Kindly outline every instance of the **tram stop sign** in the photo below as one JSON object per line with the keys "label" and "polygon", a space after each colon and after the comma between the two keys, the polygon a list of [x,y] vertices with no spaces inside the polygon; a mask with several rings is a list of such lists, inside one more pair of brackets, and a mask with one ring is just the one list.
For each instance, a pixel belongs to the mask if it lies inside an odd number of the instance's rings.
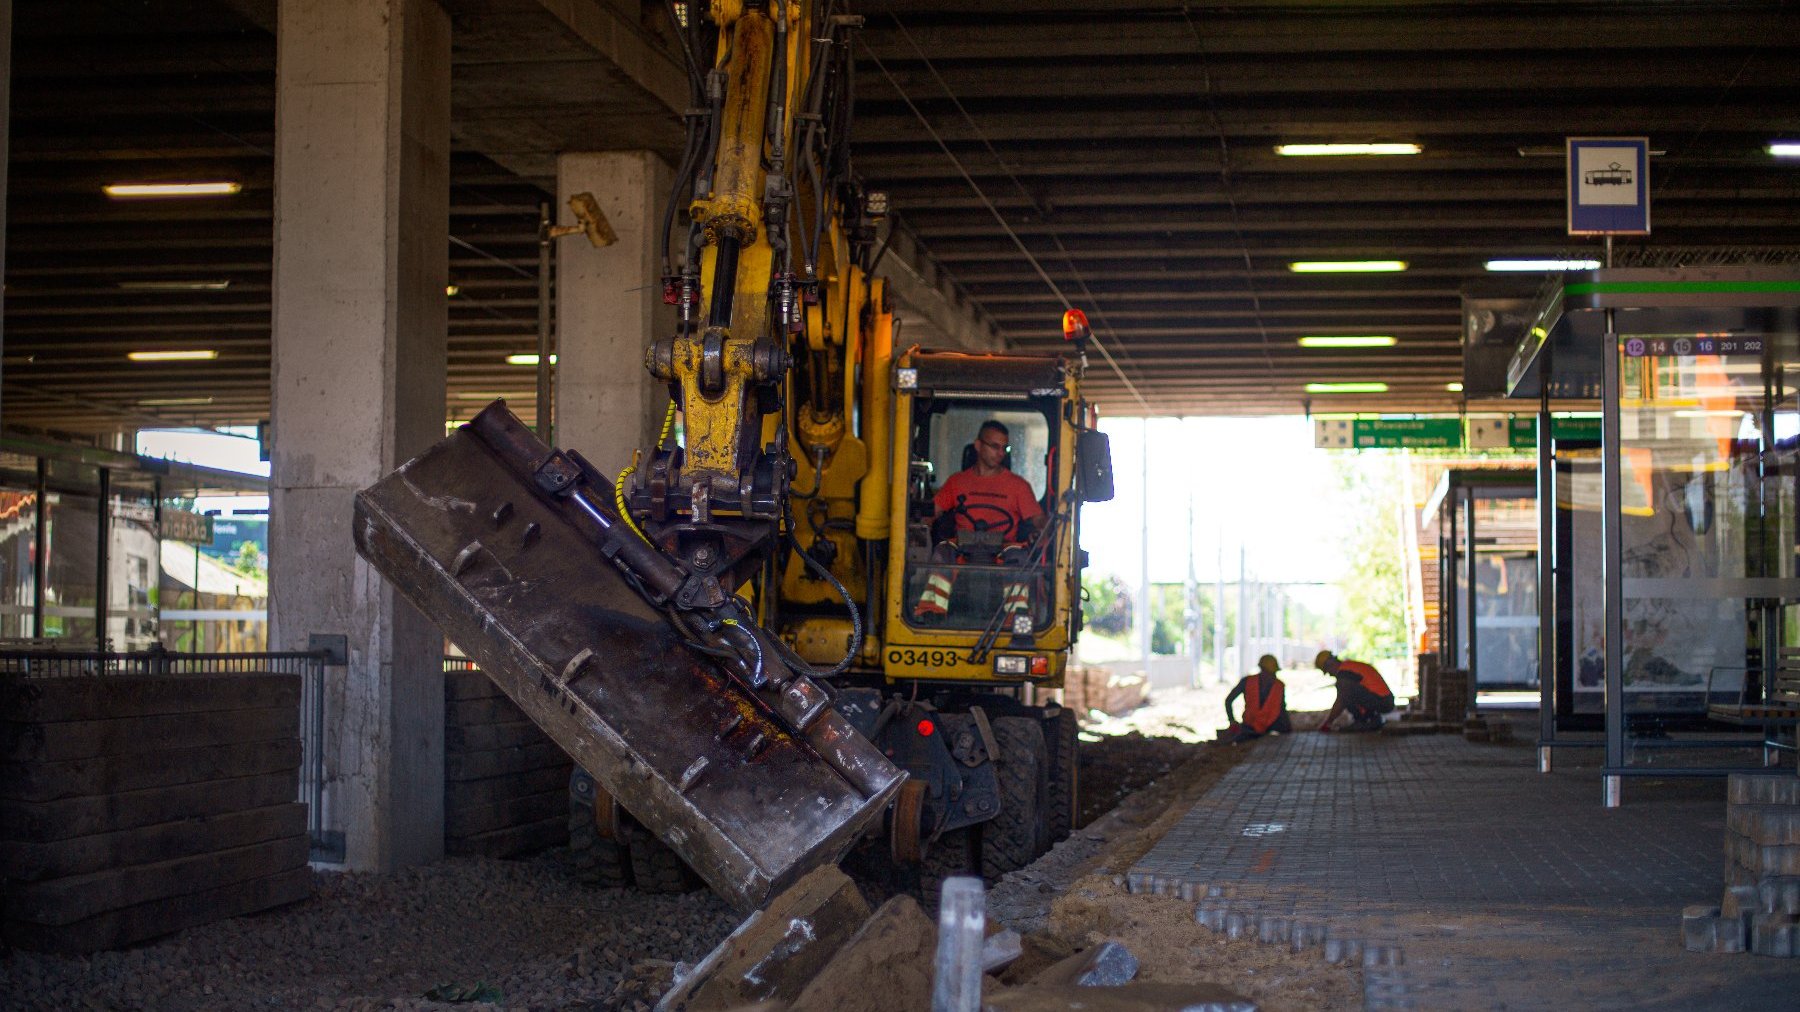
{"label": "tram stop sign", "polygon": [[1647,164],[1649,151],[1647,138],[1572,138],[1567,138],[1568,228],[1569,235],[1648,235],[1650,230]]}

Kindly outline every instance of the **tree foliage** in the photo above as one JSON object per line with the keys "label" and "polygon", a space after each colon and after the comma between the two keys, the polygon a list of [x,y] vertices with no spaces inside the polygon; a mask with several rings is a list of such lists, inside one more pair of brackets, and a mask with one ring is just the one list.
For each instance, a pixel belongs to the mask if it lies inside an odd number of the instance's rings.
{"label": "tree foliage", "polygon": [[1084,627],[1104,635],[1121,636],[1128,634],[1132,628],[1134,614],[1130,589],[1118,576],[1108,575],[1084,575],[1082,580]]}
{"label": "tree foliage", "polygon": [[1408,465],[1403,457],[1376,452],[1339,459],[1341,513],[1339,519],[1349,565],[1340,585],[1343,593],[1342,630],[1349,656],[1386,659],[1408,655],[1405,563],[1401,519],[1409,510],[1404,498],[1401,468]]}

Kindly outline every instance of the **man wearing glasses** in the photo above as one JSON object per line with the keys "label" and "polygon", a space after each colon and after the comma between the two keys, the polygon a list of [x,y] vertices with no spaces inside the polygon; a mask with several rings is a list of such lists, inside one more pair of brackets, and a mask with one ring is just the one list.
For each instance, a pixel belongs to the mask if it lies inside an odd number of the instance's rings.
{"label": "man wearing glasses", "polygon": [[[949,477],[933,498],[937,515],[932,524],[932,537],[939,542],[933,550],[934,563],[968,562],[983,563],[1008,562],[1027,544],[1043,512],[1028,483],[1007,467],[1010,432],[1000,421],[990,419],[981,424],[974,443],[975,464]],[[941,569],[931,569],[914,611],[915,619],[928,623],[942,620],[949,612],[954,573]],[[1004,607],[1011,613],[1026,613],[1030,607],[1028,584],[1010,581],[1004,588]]]}

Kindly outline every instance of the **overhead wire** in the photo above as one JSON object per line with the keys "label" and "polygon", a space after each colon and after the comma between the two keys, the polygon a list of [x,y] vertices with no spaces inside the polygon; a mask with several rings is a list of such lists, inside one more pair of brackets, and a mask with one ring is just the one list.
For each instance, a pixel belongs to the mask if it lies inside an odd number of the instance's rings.
{"label": "overhead wire", "polygon": [[[1026,245],[940,134],[873,50],[863,41],[863,48],[874,64],[954,167],[1060,303],[1067,309],[1075,308],[1074,304]],[[1153,410],[1096,331],[1095,348],[1147,415]],[[1106,329],[1115,344],[1119,343],[1116,333],[1107,325]],[[980,130],[971,123],[971,128],[981,137]]]}

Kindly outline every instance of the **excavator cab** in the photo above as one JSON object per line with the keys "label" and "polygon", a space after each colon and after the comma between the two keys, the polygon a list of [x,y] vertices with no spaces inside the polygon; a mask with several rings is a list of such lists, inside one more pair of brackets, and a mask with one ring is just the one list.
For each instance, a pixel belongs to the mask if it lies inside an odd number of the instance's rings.
{"label": "excavator cab", "polygon": [[[932,351],[912,348],[895,357],[892,474],[908,478],[893,484],[882,665],[886,680],[1059,686],[1078,621],[1076,450],[1090,417],[1077,392],[1076,359],[1055,355],[1006,355]],[[1025,482],[1036,508],[1001,508],[994,498],[942,493],[955,474],[973,467],[977,441],[989,421],[1005,427],[1006,468]]]}

